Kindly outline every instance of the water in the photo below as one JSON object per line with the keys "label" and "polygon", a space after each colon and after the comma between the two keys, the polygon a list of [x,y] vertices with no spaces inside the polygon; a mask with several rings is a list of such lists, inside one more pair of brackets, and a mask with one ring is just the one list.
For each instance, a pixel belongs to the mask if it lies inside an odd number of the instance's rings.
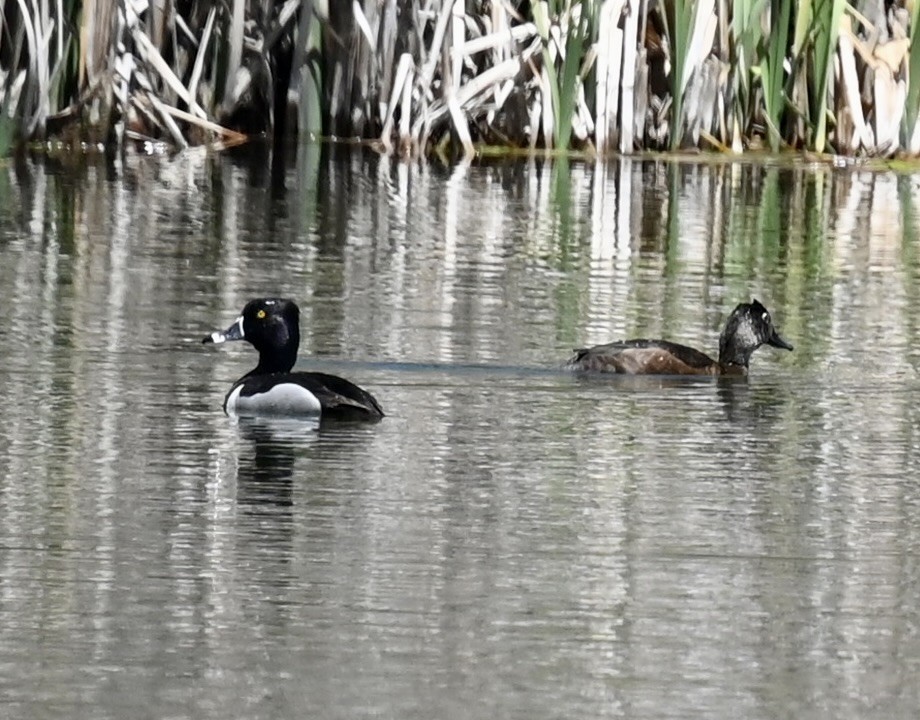
{"label": "water", "polygon": [[[604,167],[527,163],[451,169],[405,165],[358,153],[335,157],[312,148],[288,168],[270,168],[258,157],[129,158],[112,168],[15,164],[0,171],[0,396],[0,716],[5,718],[578,717],[913,718],[920,706],[920,471],[918,178],[849,167],[624,163]],[[378,424],[315,427],[291,422],[230,422],[219,410],[226,390],[256,359],[248,346],[203,346],[201,337],[230,323],[248,298],[268,293],[295,297],[304,312],[301,365],[347,376],[373,392],[390,415]],[[715,353],[719,329],[732,306],[753,296],[764,302],[796,352],[758,351],[748,381],[573,377],[557,370],[572,346],[631,336],[664,336]]]}

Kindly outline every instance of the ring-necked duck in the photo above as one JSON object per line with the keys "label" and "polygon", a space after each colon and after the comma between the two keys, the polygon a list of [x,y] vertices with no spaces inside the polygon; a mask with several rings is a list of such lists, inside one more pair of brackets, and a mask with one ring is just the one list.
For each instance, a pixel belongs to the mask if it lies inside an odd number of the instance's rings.
{"label": "ring-necked duck", "polygon": [[279,298],[262,298],[249,301],[235,322],[225,331],[212,333],[203,339],[203,343],[219,343],[236,340],[246,340],[259,351],[259,361],[256,367],[233,384],[224,401],[224,410],[229,415],[309,415],[332,419],[373,420],[385,416],[381,406],[371,394],[347,380],[336,376],[315,372],[292,372],[299,346],[299,308],[293,301]]}
{"label": "ring-necked duck", "polygon": [[750,303],[739,304],[731,314],[720,337],[718,362],[694,348],[662,340],[639,339],[622,341],[576,350],[574,355],[565,366],[574,370],[631,374],[690,375],[746,375],[753,352],[763,344],[792,351],[794,347],[778,334],[767,309],[755,299]]}

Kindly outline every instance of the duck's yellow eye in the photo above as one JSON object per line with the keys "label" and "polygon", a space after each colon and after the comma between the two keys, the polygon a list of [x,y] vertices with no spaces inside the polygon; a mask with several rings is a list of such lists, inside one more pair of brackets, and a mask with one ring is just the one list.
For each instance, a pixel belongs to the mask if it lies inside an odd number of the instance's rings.
{"label": "duck's yellow eye", "polygon": [[266,313],[264,310],[260,309],[257,313],[256,315],[258,319],[263,319],[266,317]]}

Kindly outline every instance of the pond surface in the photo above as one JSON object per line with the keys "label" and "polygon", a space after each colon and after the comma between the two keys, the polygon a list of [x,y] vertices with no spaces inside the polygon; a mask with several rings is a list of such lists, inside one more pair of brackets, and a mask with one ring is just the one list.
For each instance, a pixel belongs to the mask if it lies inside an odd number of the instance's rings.
{"label": "pond surface", "polygon": [[[920,177],[829,166],[729,165],[626,161],[607,165],[515,163],[444,169],[309,147],[281,168],[259,157],[185,155],[71,169],[15,162],[0,169],[0,612],[0,718],[649,718],[915,718],[920,701],[920,252],[917,218]],[[227,388],[256,362],[251,347],[201,345],[203,335],[229,325],[249,297],[292,296],[303,309],[300,366],[347,376],[375,394],[389,414],[378,424],[313,427],[305,423],[231,422],[220,410]],[[795,352],[760,349],[746,381],[576,377],[559,369],[572,347],[628,337],[666,337],[713,353],[730,309],[753,296],[764,302]]]}

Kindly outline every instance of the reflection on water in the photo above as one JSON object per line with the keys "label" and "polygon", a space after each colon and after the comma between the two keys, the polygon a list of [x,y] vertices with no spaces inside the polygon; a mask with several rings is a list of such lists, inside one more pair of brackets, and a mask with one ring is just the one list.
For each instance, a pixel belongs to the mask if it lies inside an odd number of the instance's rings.
{"label": "reflection on water", "polygon": [[[2,717],[120,718],[154,713],[159,717],[332,717],[912,717],[920,701],[920,589],[918,351],[920,283],[914,177],[825,166],[624,162],[595,166],[531,161],[446,169],[304,147],[288,169],[256,157],[127,158],[116,166],[65,170],[19,162],[0,171],[0,391],[5,399],[0,451],[0,709]],[[233,315],[249,296],[290,294],[303,309],[301,365],[346,376],[376,394],[389,412],[379,425],[230,420],[220,410],[226,389],[252,362],[251,349],[236,346],[216,356],[197,342],[218,317]],[[727,312],[751,296],[765,302],[796,351],[755,355],[749,379],[582,377],[558,371],[572,347],[627,337],[666,337],[714,353]]]}

